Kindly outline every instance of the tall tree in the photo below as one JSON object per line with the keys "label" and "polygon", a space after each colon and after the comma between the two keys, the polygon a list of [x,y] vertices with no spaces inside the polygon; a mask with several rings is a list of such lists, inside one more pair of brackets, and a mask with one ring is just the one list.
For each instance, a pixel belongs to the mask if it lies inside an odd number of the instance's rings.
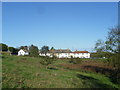
{"label": "tall tree", "polygon": [[98,40],[95,45],[95,50],[98,52],[105,52],[116,53],[120,53],[120,29],[119,31],[118,27],[113,28],[109,29],[108,35],[106,41]]}
{"label": "tall tree", "polygon": [[0,43],[0,49],[3,51],[8,51],[8,46],[6,44]]}
{"label": "tall tree", "polygon": [[108,32],[108,36],[106,42],[105,41],[106,47],[106,51],[117,53],[120,53],[120,29],[117,27],[113,28],[108,29],[111,31]]}
{"label": "tall tree", "polygon": [[8,49],[11,53],[12,52],[14,51],[14,47],[8,47]]}
{"label": "tall tree", "polygon": [[96,52],[104,52],[105,50],[105,45],[103,40],[100,39],[96,41],[95,48]]}
{"label": "tall tree", "polygon": [[18,51],[19,49],[12,47],[8,47],[9,50],[11,54],[16,54],[14,55],[18,54]]}
{"label": "tall tree", "polygon": [[49,47],[47,46],[43,46],[40,51],[42,53],[46,55],[46,54],[49,50]]}
{"label": "tall tree", "polygon": [[51,47],[50,51],[51,50],[55,50],[54,47]]}
{"label": "tall tree", "polygon": [[39,56],[39,51],[37,46],[31,45],[29,48],[30,57],[31,56],[35,57]]}
{"label": "tall tree", "polygon": [[[119,61],[120,57],[120,28],[116,27],[114,28],[110,28],[108,34],[106,41],[101,43],[100,41],[98,45],[97,42],[95,46],[96,51],[98,51],[102,50],[106,52],[107,52],[106,55],[108,57],[108,61],[114,66],[115,70],[115,72],[113,72],[112,76],[111,76],[114,81],[120,83],[120,59]],[[105,47],[103,48],[101,50],[101,47]]]}

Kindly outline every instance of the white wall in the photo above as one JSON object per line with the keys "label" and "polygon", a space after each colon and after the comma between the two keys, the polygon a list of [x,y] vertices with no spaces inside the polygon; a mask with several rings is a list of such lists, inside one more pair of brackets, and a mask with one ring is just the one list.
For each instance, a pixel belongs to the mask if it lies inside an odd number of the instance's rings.
{"label": "white wall", "polygon": [[[59,58],[71,58],[71,56],[74,58],[90,58],[90,53],[56,53],[55,56]],[[52,57],[52,54],[50,53],[45,54],[47,55],[43,54],[40,53],[39,55],[42,56],[47,56]]]}
{"label": "white wall", "polygon": [[22,50],[21,50],[19,51],[18,52],[18,56],[23,55],[26,53]]}
{"label": "white wall", "polygon": [[24,51],[22,49],[18,51],[18,56],[30,55],[29,54],[29,53]]}
{"label": "white wall", "polygon": [[70,57],[69,53],[60,53],[56,56],[59,58],[70,58]]}

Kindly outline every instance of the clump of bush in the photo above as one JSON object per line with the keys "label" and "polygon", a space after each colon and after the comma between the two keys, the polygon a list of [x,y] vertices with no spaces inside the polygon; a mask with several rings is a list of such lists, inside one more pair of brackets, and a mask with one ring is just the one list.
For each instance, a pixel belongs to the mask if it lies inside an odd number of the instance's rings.
{"label": "clump of bush", "polygon": [[56,67],[47,67],[47,69],[52,70],[58,70],[58,68]]}
{"label": "clump of bush", "polygon": [[54,59],[47,56],[45,57],[41,57],[44,59],[40,60],[40,64],[44,65],[48,65],[53,63]]}
{"label": "clump of bush", "polygon": [[70,57],[72,58],[69,60],[69,63],[78,64],[80,64],[82,60],[83,59],[77,58]]}
{"label": "clump of bush", "polygon": [[50,58],[53,59],[55,61],[57,58],[54,54],[53,57]]}
{"label": "clump of bush", "polygon": [[114,83],[116,83],[120,84],[120,59],[119,61],[120,57],[120,54],[116,54],[112,56],[111,56],[109,61],[112,66],[113,64],[113,66],[115,69],[113,73],[112,73],[110,77]]}

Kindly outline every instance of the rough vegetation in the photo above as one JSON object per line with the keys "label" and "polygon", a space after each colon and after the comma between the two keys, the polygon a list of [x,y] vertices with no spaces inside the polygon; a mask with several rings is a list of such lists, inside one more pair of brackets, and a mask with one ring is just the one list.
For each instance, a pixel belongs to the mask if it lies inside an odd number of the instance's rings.
{"label": "rough vegetation", "polygon": [[[111,81],[111,78],[109,78],[109,73],[106,74],[108,75],[105,75],[104,71],[105,72],[109,72],[109,70],[115,71],[114,70],[111,66],[106,67],[106,64],[108,63],[102,62],[105,60],[94,60],[84,59],[78,64],[79,63],[74,64],[69,62],[71,60],[67,59],[58,59],[54,58],[52,62],[53,63],[45,64],[40,63],[41,61],[49,59],[52,60],[52,58],[35,57],[19,56],[14,56],[4,55],[2,59],[2,70],[3,68],[2,75],[2,80],[3,80],[2,84],[3,88],[119,88],[120,86],[120,85],[115,83]],[[98,71],[95,71],[97,70],[98,67]],[[103,73],[100,72],[103,71],[103,72]],[[97,69],[95,70],[93,69]],[[102,67],[102,70],[101,69]]]}

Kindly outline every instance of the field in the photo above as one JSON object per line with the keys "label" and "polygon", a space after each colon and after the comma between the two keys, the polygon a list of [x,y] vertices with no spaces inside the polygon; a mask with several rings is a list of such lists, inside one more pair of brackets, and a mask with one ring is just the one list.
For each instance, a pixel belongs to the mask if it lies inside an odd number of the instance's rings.
{"label": "field", "polygon": [[[37,57],[19,56],[15,56],[3,55],[2,58],[2,87],[5,88],[120,88],[120,85],[113,83],[109,77],[109,74],[114,70],[111,66],[107,65],[104,60],[93,60],[85,59],[81,61],[77,64],[72,63],[71,64],[69,59],[53,59],[53,62],[48,64],[43,64],[40,62],[47,59],[45,58],[41,57]],[[48,59],[50,58],[46,58]]]}

